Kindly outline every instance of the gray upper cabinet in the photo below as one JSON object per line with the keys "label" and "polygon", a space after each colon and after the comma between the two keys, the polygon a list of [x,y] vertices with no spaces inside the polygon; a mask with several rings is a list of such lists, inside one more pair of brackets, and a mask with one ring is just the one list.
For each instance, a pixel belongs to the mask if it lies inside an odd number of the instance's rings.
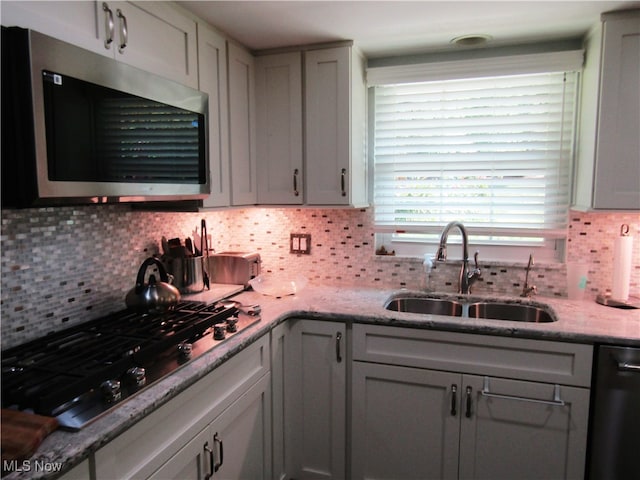
{"label": "gray upper cabinet", "polygon": [[352,45],[327,46],[311,45],[294,52],[262,54],[256,58],[256,67],[258,186],[258,202],[262,204],[299,204],[333,206],[364,206],[368,205],[366,159],[366,91],[364,79],[364,59]]}
{"label": "gray upper cabinet", "polygon": [[209,147],[209,169],[211,193],[203,202],[203,208],[228,206],[231,200],[230,187],[229,138],[227,72],[226,39],[204,24],[198,24],[198,39],[199,89],[209,95],[209,114],[208,119]]}
{"label": "gray upper cabinet", "polygon": [[260,56],[256,58],[256,129],[258,176],[258,204],[303,204],[302,178],[303,173],[302,116],[302,52],[296,52]]}
{"label": "gray upper cabinet", "polygon": [[255,86],[254,57],[245,49],[228,41],[228,52],[229,118],[231,178],[231,205],[252,205],[257,203],[257,182],[255,140]]}
{"label": "gray upper cabinet", "polygon": [[602,24],[591,32],[586,41],[587,53],[583,78],[580,131],[574,205],[581,209],[612,210],[640,210],[640,10],[603,14]]}
{"label": "gray upper cabinet", "polygon": [[364,77],[364,59],[353,46],[305,51],[305,82],[306,170],[305,175],[306,203],[310,205],[340,205],[363,206],[368,205],[366,182],[366,92]]}
{"label": "gray upper cabinet", "polygon": [[2,1],[2,24],[8,26],[19,26],[33,29],[42,33],[104,55],[194,88],[198,87],[196,21],[170,2],[83,1],[49,2],[6,2]]}

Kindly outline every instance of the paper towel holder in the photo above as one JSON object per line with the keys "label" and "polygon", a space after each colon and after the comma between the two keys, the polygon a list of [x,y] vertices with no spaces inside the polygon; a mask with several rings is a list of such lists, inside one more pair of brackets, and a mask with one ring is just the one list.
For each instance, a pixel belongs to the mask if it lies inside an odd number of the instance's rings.
{"label": "paper towel holder", "polygon": [[[627,300],[625,301],[620,300],[611,298],[611,292],[607,292],[603,294],[599,294],[596,298],[596,302],[603,305],[612,307],[616,308],[629,309],[636,309],[640,308],[640,298],[629,296]],[[625,237],[629,236],[630,228],[628,224],[622,224],[620,228],[620,236]]]}

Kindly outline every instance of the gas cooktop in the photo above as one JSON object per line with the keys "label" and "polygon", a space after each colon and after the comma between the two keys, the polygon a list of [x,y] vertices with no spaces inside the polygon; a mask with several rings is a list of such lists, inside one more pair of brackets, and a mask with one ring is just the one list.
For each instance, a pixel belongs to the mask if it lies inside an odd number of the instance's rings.
{"label": "gas cooktop", "polygon": [[57,418],[61,427],[72,430],[78,430],[151,384],[176,370],[242,330],[259,321],[261,317],[241,314],[235,306],[216,304],[208,305],[196,302],[182,302],[173,310],[165,313],[144,314],[131,310],[124,310],[41,338],[2,352],[2,407],[19,409]]}

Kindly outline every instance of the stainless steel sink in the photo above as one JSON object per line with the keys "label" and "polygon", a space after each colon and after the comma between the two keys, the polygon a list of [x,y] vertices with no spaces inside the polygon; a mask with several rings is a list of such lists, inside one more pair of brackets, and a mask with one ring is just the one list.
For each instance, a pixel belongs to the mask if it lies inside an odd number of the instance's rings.
{"label": "stainless steel sink", "polygon": [[468,310],[469,317],[474,318],[493,319],[515,321],[541,323],[554,322],[555,318],[546,310],[541,307],[519,304],[495,303],[491,302],[480,302],[469,305]]}
{"label": "stainless steel sink", "polygon": [[461,316],[463,308],[461,303],[455,301],[442,299],[413,297],[400,297],[389,300],[385,305],[385,309],[393,311],[426,314],[432,314],[454,316]]}
{"label": "stainless steel sink", "polygon": [[512,303],[486,301],[470,303],[448,299],[421,297],[398,296],[390,298],[385,304],[385,309],[392,311],[420,314],[429,314],[468,318],[476,318],[540,323],[553,322],[557,320],[550,311],[540,306]]}

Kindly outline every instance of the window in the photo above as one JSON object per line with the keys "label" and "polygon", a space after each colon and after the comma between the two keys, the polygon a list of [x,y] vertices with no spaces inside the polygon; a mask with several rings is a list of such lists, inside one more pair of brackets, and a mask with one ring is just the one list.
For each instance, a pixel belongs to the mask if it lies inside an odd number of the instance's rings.
{"label": "window", "polygon": [[[384,77],[374,88],[374,192],[375,222],[379,231],[394,232],[393,241],[436,242],[444,225],[453,220],[463,221],[475,243],[555,248],[554,241],[565,237],[570,202],[578,75],[575,70],[552,68],[547,73],[543,65],[533,71],[493,74],[481,72],[475,78],[471,67],[467,73],[455,72],[463,78],[440,78],[419,83],[414,75],[395,84],[393,75]],[[439,77],[445,76],[446,66],[440,65]]]}

